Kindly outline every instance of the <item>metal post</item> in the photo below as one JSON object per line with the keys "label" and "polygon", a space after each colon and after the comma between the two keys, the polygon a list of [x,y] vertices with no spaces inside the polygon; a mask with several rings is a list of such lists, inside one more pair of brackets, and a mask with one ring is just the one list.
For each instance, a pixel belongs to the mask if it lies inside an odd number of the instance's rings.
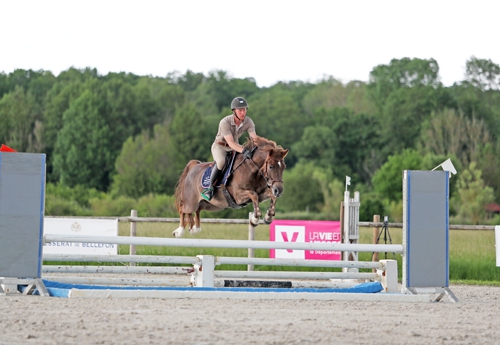
{"label": "metal post", "polygon": [[[372,243],[374,244],[378,244],[378,237],[380,229],[379,227],[373,227],[373,238]],[[379,261],[379,254],[378,252],[374,252],[372,256],[372,261],[375,262]],[[379,223],[380,221],[380,215],[373,215],[373,222],[375,223]],[[373,272],[376,272],[376,269],[373,269]]]}
{"label": "metal post", "polygon": [[[136,222],[132,221],[130,221],[130,237],[136,237],[136,232],[137,226]],[[136,245],[132,244],[130,244],[129,254],[132,255],[136,255]],[[131,216],[132,218],[136,218],[137,216],[137,210],[131,210]],[[130,262],[129,265],[131,266],[135,266],[135,262]]]}

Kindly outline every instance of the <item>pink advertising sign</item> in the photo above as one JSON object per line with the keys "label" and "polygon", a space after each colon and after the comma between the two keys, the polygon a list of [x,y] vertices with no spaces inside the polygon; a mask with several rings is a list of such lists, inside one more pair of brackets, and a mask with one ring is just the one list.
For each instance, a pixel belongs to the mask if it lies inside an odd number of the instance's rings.
{"label": "pink advertising sign", "polygon": [[[278,242],[327,242],[340,243],[342,238],[341,234],[340,221],[316,221],[274,220],[270,226],[270,240]],[[341,260],[341,251],[308,250],[274,249],[270,249],[270,258],[310,259],[319,260]]]}

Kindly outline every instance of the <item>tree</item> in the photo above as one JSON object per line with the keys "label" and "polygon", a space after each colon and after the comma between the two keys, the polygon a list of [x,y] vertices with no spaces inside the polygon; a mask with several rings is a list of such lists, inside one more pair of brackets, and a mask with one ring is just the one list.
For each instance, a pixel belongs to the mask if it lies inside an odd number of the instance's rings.
{"label": "tree", "polygon": [[324,204],[321,206],[320,211],[330,219],[335,218],[338,213],[340,203],[344,200],[343,189],[344,186],[342,182],[336,179],[334,179],[331,173],[328,169],[317,169],[317,167],[313,173],[312,178],[316,180],[320,184],[322,193],[323,193]]}
{"label": "tree", "polygon": [[320,185],[317,180],[311,178],[316,168],[312,163],[297,163],[293,169],[285,169],[283,176],[285,191],[276,204],[277,209],[285,212],[302,211],[318,212],[324,202],[323,195]]}
{"label": "tree", "polygon": [[500,202],[500,180],[498,177],[500,174],[500,142],[493,142],[485,145],[481,150],[477,163],[477,167],[482,173],[482,177],[486,185],[492,187],[494,192],[496,203]]}
{"label": "tree", "polygon": [[[194,90],[189,89],[187,101],[202,110],[202,116],[208,115],[219,114],[222,110],[226,115],[230,113],[230,104],[233,99],[238,96],[244,97],[248,100],[249,97],[259,90],[254,79],[250,78],[239,79],[231,77],[227,72],[220,70],[209,71],[209,75],[200,82]],[[181,77],[178,81],[180,85],[184,85]]]}
{"label": "tree", "polygon": [[399,152],[403,149],[416,147],[418,139],[420,135],[422,123],[424,123],[438,107],[435,88],[430,87],[416,87],[412,88],[401,88],[394,91],[388,96],[377,126],[381,141],[384,143],[383,150],[385,156],[390,154]]}
{"label": "tree", "polygon": [[63,126],[57,138],[54,153],[54,170],[60,178],[62,184],[72,187],[79,185],[89,188],[95,188],[101,191],[106,191],[110,181],[110,175],[113,170],[114,158],[112,150],[113,146],[111,142],[111,129],[103,115],[104,101],[99,95],[89,90],[85,90],[70,106],[63,114]]}
{"label": "tree", "polygon": [[185,101],[185,93],[180,86],[172,84],[165,79],[144,77],[139,79],[137,83],[133,88],[135,103],[133,108],[138,122],[138,127],[142,130],[148,130],[152,131],[153,127],[157,124],[164,123],[169,123],[172,119],[175,113],[176,108],[183,105]]}
{"label": "tree", "polygon": [[199,85],[205,81],[205,76],[201,73],[195,73],[188,69],[185,74],[181,76],[179,72],[172,72],[167,74],[167,79],[174,84],[178,85],[186,92],[194,91]]}
{"label": "tree", "polygon": [[331,109],[335,107],[346,107],[347,103],[348,95],[343,83],[331,77],[322,81],[316,85],[304,96],[303,103],[304,110],[311,118],[317,110],[324,109]]}
{"label": "tree", "polygon": [[352,110],[345,108],[334,108],[327,111],[322,109],[314,114],[314,124],[305,128],[300,140],[292,146],[292,150],[301,162],[311,162],[320,167],[332,169],[334,178],[342,181],[346,175],[352,176],[357,180],[362,180],[369,183],[374,170],[373,166],[379,167],[383,162],[373,162],[372,160],[379,147],[379,140],[376,134],[376,119],[371,116],[367,116],[363,114],[354,114]]}
{"label": "tree", "polygon": [[435,59],[403,58],[404,59],[392,59],[389,65],[377,65],[370,73],[368,87],[369,95],[377,107],[380,113],[384,107],[386,101],[390,94],[400,88],[427,87],[436,87],[440,85],[439,78],[439,65]]}
{"label": "tree", "polygon": [[488,90],[498,90],[500,86],[500,65],[493,63],[491,59],[479,59],[473,56],[466,62],[466,80],[474,86],[483,91]]}
{"label": "tree", "polygon": [[80,96],[84,88],[92,88],[92,84],[96,83],[95,79],[85,84],[79,81],[67,82],[57,82],[47,94],[45,100],[45,107],[43,115],[43,131],[42,136],[45,147],[45,151],[47,155],[47,181],[56,183],[59,179],[59,176],[53,170],[54,151],[59,133],[63,127],[63,115],[65,111],[69,109],[71,103]]}
{"label": "tree", "polygon": [[354,114],[376,115],[376,107],[373,101],[368,96],[367,87],[365,82],[359,81],[354,80],[347,83],[345,87],[347,94],[347,103],[346,107],[352,110]]}
{"label": "tree", "polygon": [[124,195],[135,198],[138,198],[149,193],[173,195],[175,185],[179,175],[173,163],[173,158],[175,153],[167,126],[163,125],[155,125],[152,137],[146,131],[135,137],[131,137],[124,143],[122,151],[116,160],[115,168],[116,172],[113,179],[113,191],[120,195]]}
{"label": "tree", "polygon": [[49,92],[57,81],[56,77],[49,71],[40,70],[36,72],[30,70],[30,78],[28,86],[25,90],[26,92],[29,91],[34,97],[37,103],[41,106],[46,96],[47,92]]}
{"label": "tree", "polygon": [[0,72],[0,99],[2,98],[4,94],[8,93],[10,91],[10,87],[8,77],[4,72]]}
{"label": "tree", "polygon": [[29,92],[25,93],[21,86],[16,86],[13,91],[5,95],[0,101],[0,141],[7,144],[20,152],[42,152],[43,147],[41,146],[40,137],[36,131],[37,127],[37,120],[40,127],[38,107],[34,98]]}
{"label": "tree", "polygon": [[214,101],[218,112],[230,105],[231,100],[235,97],[239,96],[247,98],[253,94],[258,89],[255,80],[250,78],[244,79],[233,79],[227,72],[220,70],[215,70],[210,72],[206,79],[210,92],[210,94]]}
{"label": "tree", "polygon": [[494,139],[498,140],[499,135],[496,133],[500,132],[500,92],[496,90],[488,90],[484,91],[468,82],[466,81],[460,84],[455,84],[449,88],[449,93],[453,99],[453,103],[451,107],[462,113],[469,119],[476,118],[484,121]]}
{"label": "tree", "polygon": [[[285,148],[290,148],[302,135],[304,128],[309,124],[310,120],[301,110],[299,106],[289,93],[286,93],[278,88],[259,94],[249,100],[249,107],[248,116],[251,117],[255,124],[257,134],[274,141],[279,145]],[[291,150],[287,157],[287,163],[292,167],[296,162],[297,158],[294,152]]]}
{"label": "tree", "polygon": [[88,67],[84,69],[78,69],[71,67],[66,71],[62,71],[57,77],[58,82],[84,82],[90,79],[94,79],[99,78],[99,75],[97,69]]}
{"label": "tree", "polygon": [[95,93],[95,97],[101,97],[103,101],[102,106],[99,111],[109,129],[108,133],[110,136],[109,141],[110,147],[108,148],[112,154],[111,158],[113,162],[120,152],[124,141],[129,137],[141,133],[139,113],[135,109],[136,100],[131,86],[125,83],[118,78],[113,78],[96,88]]}
{"label": "tree", "polygon": [[299,159],[299,161],[308,162],[314,162],[315,165],[326,168],[336,164],[336,152],[339,145],[336,137],[334,133],[330,128],[319,125],[315,126],[310,126],[306,127],[300,141],[299,141],[292,146],[292,150]]}
{"label": "tree", "polygon": [[204,161],[210,156],[210,150],[211,144],[215,138],[216,132],[212,132],[208,133],[204,131],[205,127],[204,122],[197,108],[190,104],[186,104],[178,109],[169,127],[169,133],[173,143],[175,143],[176,150],[175,154],[174,163],[177,170],[182,170],[189,160],[196,159]]}
{"label": "tree", "polygon": [[373,182],[374,189],[381,197],[390,201],[398,202],[402,200],[402,190],[403,170],[417,170],[421,168],[422,158],[416,150],[408,149],[399,154],[390,156],[387,161],[374,175],[372,180]]}
{"label": "tree", "polygon": [[363,113],[367,114],[371,114],[375,113],[375,109],[374,105],[366,95],[366,84],[360,81],[352,81],[344,85],[339,81],[331,77],[313,86],[309,92],[304,97],[302,103],[305,111],[311,118],[315,112],[321,109],[329,110],[333,108],[346,108],[351,110],[355,114]]}
{"label": "tree", "polygon": [[485,185],[481,175],[481,171],[477,169],[476,162],[471,162],[468,168],[462,171],[459,175],[457,184],[458,192],[458,198],[455,198],[454,203],[458,205],[458,217],[463,221],[469,222],[476,225],[481,223],[485,219],[486,213],[486,205],[494,201],[494,195],[491,187]]}
{"label": "tree", "polygon": [[420,140],[420,145],[425,152],[437,155],[450,156],[454,156],[458,158],[463,166],[468,166],[473,161],[477,162],[482,148],[491,141],[488,129],[486,127],[484,121],[475,118],[469,119],[461,112],[450,109],[432,113],[431,118],[424,123],[422,133]]}

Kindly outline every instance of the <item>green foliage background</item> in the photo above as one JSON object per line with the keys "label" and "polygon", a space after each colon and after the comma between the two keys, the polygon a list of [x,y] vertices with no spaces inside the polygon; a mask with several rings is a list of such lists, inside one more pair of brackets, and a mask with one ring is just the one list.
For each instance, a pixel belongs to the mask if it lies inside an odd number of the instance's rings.
{"label": "green foliage background", "polygon": [[[248,115],[255,123],[258,134],[273,140],[290,151],[284,176],[285,192],[277,204],[277,218],[337,219],[345,187],[345,175],[352,177],[349,190],[361,192],[361,220],[369,221],[375,212],[397,222],[402,217],[401,194],[402,171],[406,169],[430,170],[450,157],[459,173],[450,180],[452,222],[482,224],[495,223],[494,215],[485,211],[489,203],[500,203],[500,143],[498,135],[500,127],[500,68],[494,61],[472,57],[466,61],[466,75],[451,86],[443,86],[439,78],[439,63],[433,59],[401,58],[373,67],[367,82],[353,80],[344,83],[329,75],[316,82],[289,81],[260,89],[253,78],[238,79],[221,70],[210,71],[207,75],[191,71],[170,73],[164,78],[136,75],[124,72],[102,75],[95,69],[69,69],[56,76],[49,71],[17,70],[8,74],[0,72],[0,142],[22,152],[47,153],[47,215],[95,215],[126,216],[135,208],[140,214],[158,217],[175,217],[172,194],[183,167],[190,159],[211,160],[210,146],[215,136],[219,120],[230,113],[230,101],[237,96],[244,96],[250,104]],[[203,217],[247,218],[249,207],[238,210],[227,210]]]}

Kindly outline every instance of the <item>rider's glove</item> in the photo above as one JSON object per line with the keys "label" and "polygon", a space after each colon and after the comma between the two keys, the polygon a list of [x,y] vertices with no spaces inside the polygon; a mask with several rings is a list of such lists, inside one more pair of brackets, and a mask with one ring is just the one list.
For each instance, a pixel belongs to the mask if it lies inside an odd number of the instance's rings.
{"label": "rider's glove", "polygon": [[244,150],[243,148],[242,154],[243,154],[245,158],[251,159],[252,157],[252,152],[248,150],[245,148]]}

